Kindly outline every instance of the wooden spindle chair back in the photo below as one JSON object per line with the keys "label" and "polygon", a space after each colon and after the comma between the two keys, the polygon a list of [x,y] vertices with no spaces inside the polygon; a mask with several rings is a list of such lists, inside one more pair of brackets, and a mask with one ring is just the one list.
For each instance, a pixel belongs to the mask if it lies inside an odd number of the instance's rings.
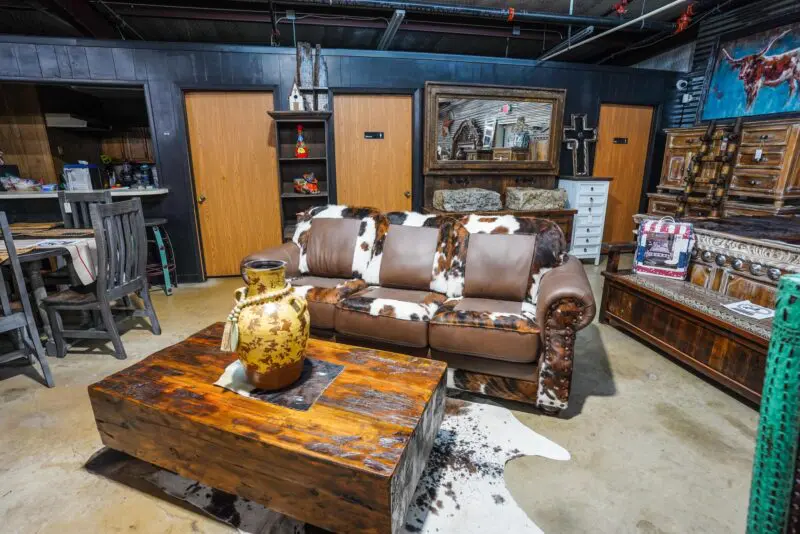
{"label": "wooden spindle chair back", "polygon": [[59,191],[59,204],[65,229],[66,228],[92,228],[92,222],[89,207],[95,204],[112,204],[111,192],[107,190],[105,191],[81,191],[77,192]]}
{"label": "wooden spindle chair back", "polygon": [[95,204],[90,206],[90,210],[97,247],[97,277],[98,299],[108,302],[125,296],[147,286],[146,279],[147,245],[143,213],[140,199],[136,199],[108,204]]}

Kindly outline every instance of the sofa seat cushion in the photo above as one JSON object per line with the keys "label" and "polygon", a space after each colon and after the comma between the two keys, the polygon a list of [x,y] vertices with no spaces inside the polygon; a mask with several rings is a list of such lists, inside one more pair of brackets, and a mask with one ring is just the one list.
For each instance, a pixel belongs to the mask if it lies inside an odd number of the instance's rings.
{"label": "sofa seat cushion", "polygon": [[366,283],[359,279],[334,278],[311,276],[301,276],[290,281],[295,290],[295,293],[306,298],[311,318],[311,326],[315,328],[334,329],[334,318],[336,304],[351,295],[366,288]]}
{"label": "sofa seat cushion", "polygon": [[431,319],[429,329],[429,343],[431,348],[446,352],[489,358],[511,362],[526,363],[534,362],[538,357],[540,337],[540,329],[536,324],[532,315],[522,310],[522,302],[476,298],[448,299]]}
{"label": "sofa seat cushion", "polygon": [[446,298],[443,294],[424,291],[386,288],[380,287],[371,287],[341,301],[337,306],[335,318],[335,329],[341,334],[394,343],[412,347],[424,347],[428,345],[428,322]]}

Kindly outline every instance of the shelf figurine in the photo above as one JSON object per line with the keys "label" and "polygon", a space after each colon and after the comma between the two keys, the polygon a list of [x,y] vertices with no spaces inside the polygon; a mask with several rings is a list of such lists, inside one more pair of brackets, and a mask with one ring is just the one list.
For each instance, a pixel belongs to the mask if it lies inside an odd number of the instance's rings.
{"label": "shelf figurine", "polygon": [[296,193],[309,194],[316,194],[320,193],[318,181],[313,172],[308,172],[299,177],[293,178],[294,190]]}
{"label": "shelf figurine", "polygon": [[308,152],[304,140],[303,128],[302,124],[297,124],[297,140],[295,150],[295,158],[308,158]]}

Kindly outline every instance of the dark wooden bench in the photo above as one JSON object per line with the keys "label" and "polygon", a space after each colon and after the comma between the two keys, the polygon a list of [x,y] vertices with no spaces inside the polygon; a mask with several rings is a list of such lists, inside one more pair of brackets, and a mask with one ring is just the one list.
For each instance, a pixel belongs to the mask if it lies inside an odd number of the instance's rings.
{"label": "dark wooden bench", "polygon": [[[620,254],[634,252],[636,244],[616,244],[608,247],[609,256],[600,310],[600,322],[611,325],[655,347],[729,389],[756,403],[760,401],[768,345],[771,332],[771,319],[755,320],[728,310],[724,304],[748,299],[743,288],[751,290],[750,300],[768,306],[770,297],[765,288],[767,276],[757,276],[750,273],[750,264],[739,264],[745,261],[740,249],[734,246],[728,255],[719,250],[710,252],[711,243],[721,244],[719,239],[699,239],[693,254],[688,281],[678,281],[657,277],[637,275],[630,270],[618,270]],[[753,270],[766,273],[767,265]]]}

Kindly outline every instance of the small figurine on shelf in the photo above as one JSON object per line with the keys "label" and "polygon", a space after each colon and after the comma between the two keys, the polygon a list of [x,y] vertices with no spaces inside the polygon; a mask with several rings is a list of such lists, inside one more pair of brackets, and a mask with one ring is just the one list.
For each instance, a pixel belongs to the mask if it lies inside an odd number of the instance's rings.
{"label": "small figurine on shelf", "polygon": [[308,152],[304,140],[303,128],[302,124],[297,124],[297,139],[295,151],[295,158],[308,158]]}
{"label": "small figurine on shelf", "polygon": [[293,181],[295,193],[312,194],[319,194],[319,188],[318,181],[313,172],[303,173],[302,177],[296,177]]}

